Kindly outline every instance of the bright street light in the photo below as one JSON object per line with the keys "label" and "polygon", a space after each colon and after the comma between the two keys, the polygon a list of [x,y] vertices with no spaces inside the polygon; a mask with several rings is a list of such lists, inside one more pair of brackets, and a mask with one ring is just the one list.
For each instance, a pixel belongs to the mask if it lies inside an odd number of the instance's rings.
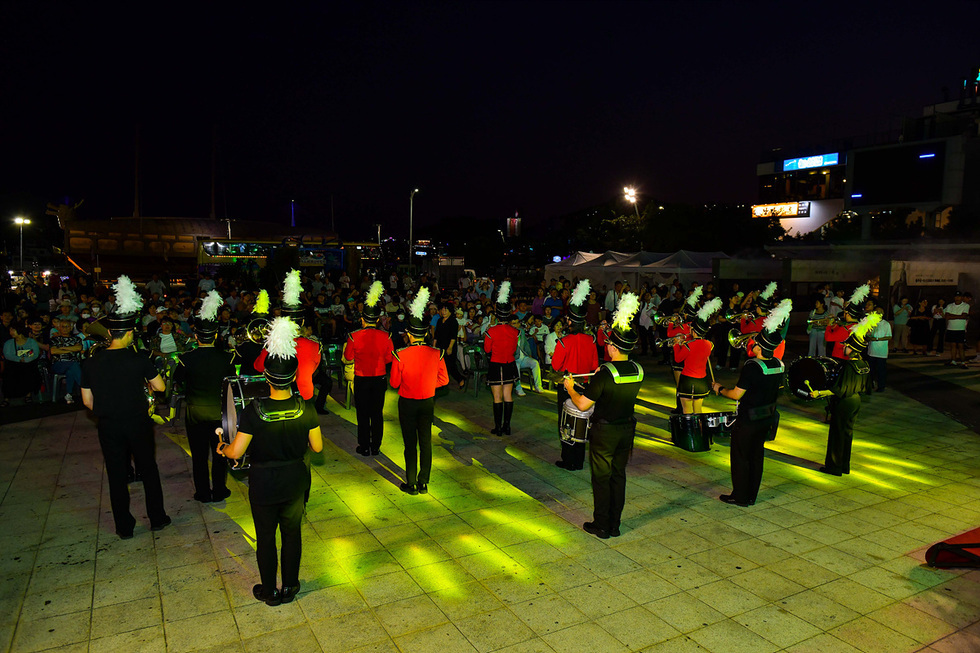
{"label": "bright street light", "polygon": [[633,204],[637,218],[639,215],[637,205],[637,199],[636,192],[635,188],[631,187],[624,187],[624,196],[627,201]]}
{"label": "bright street light", "polygon": [[413,246],[413,205],[414,195],[420,191],[417,187],[410,192],[410,226],[408,248],[408,264],[412,266]]}
{"label": "bright street light", "polygon": [[21,217],[15,217],[14,222],[19,225],[20,233],[20,270],[23,275],[24,270],[23,255],[23,228],[25,224],[30,224],[31,221],[29,219]]}

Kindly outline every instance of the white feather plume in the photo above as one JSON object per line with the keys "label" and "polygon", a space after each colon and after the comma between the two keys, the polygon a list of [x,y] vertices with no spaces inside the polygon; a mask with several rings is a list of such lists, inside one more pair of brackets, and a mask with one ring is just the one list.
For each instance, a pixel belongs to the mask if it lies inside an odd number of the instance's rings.
{"label": "white feather plume", "polygon": [[862,306],[870,292],[870,287],[867,283],[857,287],[851,296],[848,303],[853,306],[858,307]]}
{"label": "white feather plume", "polygon": [[694,307],[700,299],[703,292],[703,286],[697,286],[690,295],[687,300],[687,304],[692,307]]}
{"label": "white feather plume", "polygon": [[774,294],[777,288],[777,284],[775,281],[768,283],[764,290],[760,293],[759,297],[764,300],[770,299]]}
{"label": "white feather plume", "polygon": [[418,293],[409,306],[409,312],[416,320],[422,320],[427,306],[430,294],[428,287],[424,286],[419,289]]}
{"label": "white feather plume", "polygon": [[365,306],[376,306],[384,290],[383,282],[375,280],[371,285],[365,299]]}
{"label": "white feather plume", "polygon": [[285,317],[277,317],[272,320],[265,340],[264,347],[270,356],[281,358],[292,358],[296,356],[296,339],[300,334],[299,327],[292,319]]}
{"label": "white feather plume", "polygon": [[215,321],[217,318],[217,312],[223,301],[220,295],[216,290],[212,289],[205,297],[203,301],[200,309],[197,315],[198,318],[204,321]]}
{"label": "white feather plume", "polygon": [[501,304],[508,303],[511,287],[511,281],[503,281],[499,288],[496,304]]}
{"label": "white feather plume", "polygon": [[571,305],[580,306],[584,303],[588,296],[590,291],[590,282],[588,279],[584,279],[579,281],[574,290],[569,302]]}
{"label": "white feather plume", "polygon": [[117,281],[113,286],[115,297],[116,313],[120,315],[125,315],[138,312],[142,309],[143,301],[136,288],[127,275],[120,275]]}
{"label": "white feather plume", "polygon": [[300,295],[302,288],[300,277],[300,271],[293,269],[287,275],[284,282],[283,295],[283,304],[287,306],[298,306],[300,303]]}
{"label": "white feather plume", "polygon": [[621,297],[616,311],[613,317],[613,328],[618,328],[621,330],[626,330],[630,328],[630,324],[638,311],[640,306],[639,299],[636,294],[629,292],[624,292]]}
{"label": "white feather plume", "polygon": [[704,304],[697,314],[698,319],[706,323],[710,318],[722,308],[723,301],[720,297],[716,297]]}
{"label": "white feather plume", "polygon": [[771,333],[779,329],[786,320],[789,319],[792,308],[792,299],[784,299],[768,314],[763,323],[764,330]]}

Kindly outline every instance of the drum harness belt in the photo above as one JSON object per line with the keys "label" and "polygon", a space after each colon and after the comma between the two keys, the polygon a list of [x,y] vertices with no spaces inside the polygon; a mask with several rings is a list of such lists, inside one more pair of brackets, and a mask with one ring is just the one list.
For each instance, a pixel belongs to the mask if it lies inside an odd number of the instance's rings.
{"label": "drum harness belt", "polygon": [[[643,381],[644,375],[643,368],[634,362],[630,361],[634,368],[634,373],[629,375],[621,374],[612,362],[606,362],[601,366],[609,371],[615,384],[619,384],[638,383]],[[628,422],[620,426],[627,426],[632,430],[634,437],[637,421],[634,416],[631,416]],[[629,456],[628,460],[631,460],[633,449],[633,440],[631,437]],[[597,420],[595,424],[609,424],[604,420]]]}
{"label": "drum harness belt", "polygon": [[[296,401],[297,405],[295,408],[277,411],[265,411],[262,400],[254,398],[253,403],[260,419],[266,422],[278,422],[291,420],[299,418],[303,414],[304,405],[302,401]],[[303,460],[291,460],[287,461],[270,461],[259,463],[252,463],[251,466],[260,469],[265,469],[283,467],[301,462]],[[293,398],[295,401],[295,394]]]}

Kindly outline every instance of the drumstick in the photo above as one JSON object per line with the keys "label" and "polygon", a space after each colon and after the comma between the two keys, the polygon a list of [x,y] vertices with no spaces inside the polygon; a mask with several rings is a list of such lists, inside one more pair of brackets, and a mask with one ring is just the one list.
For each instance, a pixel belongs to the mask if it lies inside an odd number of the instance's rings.
{"label": "drumstick", "polygon": [[564,376],[567,378],[572,378],[589,377],[593,376],[596,372],[590,372],[592,373],[572,374],[565,374]]}

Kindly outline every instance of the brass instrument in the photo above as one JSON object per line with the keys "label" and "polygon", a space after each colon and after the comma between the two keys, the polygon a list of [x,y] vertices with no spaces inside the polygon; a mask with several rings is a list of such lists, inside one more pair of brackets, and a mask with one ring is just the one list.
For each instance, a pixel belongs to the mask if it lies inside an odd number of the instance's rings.
{"label": "brass instrument", "polygon": [[730,310],[724,314],[724,319],[729,322],[737,321],[743,318],[754,318],[756,313],[752,310],[750,310],[735,312],[735,310]]}
{"label": "brass instrument", "polygon": [[656,340],[653,344],[654,348],[665,346],[673,346],[686,343],[689,340],[693,339],[693,335],[685,333],[686,334],[681,334],[668,338]]}
{"label": "brass instrument", "polygon": [[257,344],[263,345],[270,327],[270,321],[264,318],[258,318],[252,320],[248,325],[246,329],[247,338],[254,343]]}
{"label": "brass instrument", "polygon": [[729,331],[727,338],[730,345],[733,349],[740,349],[745,346],[748,341],[754,337],[758,336],[759,332],[751,332],[743,334],[739,329],[733,329]]}
{"label": "brass instrument", "polygon": [[834,319],[833,317],[824,317],[826,318],[812,319],[807,319],[807,328],[819,327],[825,327],[829,325]]}
{"label": "brass instrument", "polygon": [[665,326],[671,324],[677,325],[683,322],[683,317],[678,314],[672,314],[668,315],[657,315],[652,319],[657,326]]}

